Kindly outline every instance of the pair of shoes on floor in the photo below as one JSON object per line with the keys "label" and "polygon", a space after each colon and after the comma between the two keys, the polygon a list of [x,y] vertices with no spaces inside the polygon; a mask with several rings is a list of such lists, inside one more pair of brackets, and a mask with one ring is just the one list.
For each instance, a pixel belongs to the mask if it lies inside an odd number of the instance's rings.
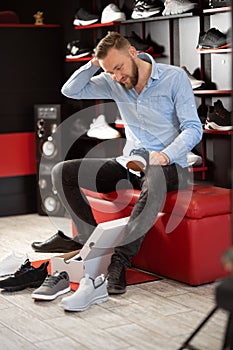
{"label": "pair of shoes on floor", "polygon": [[108,269],[108,276],[107,278],[102,274],[93,279],[87,274],[80,281],[78,289],[70,296],[65,297],[62,299],[60,304],[63,309],[67,311],[83,311],[87,309],[92,305],[99,304],[108,300],[109,298],[109,294],[121,294],[125,293],[126,289],[126,282],[125,267],[121,262],[117,260],[113,260],[110,265]]}
{"label": "pair of shoes on floor", "polygon": [[93,121],[90,126],[88,131],[87,132],[87,136],[90,137],[91,137],[104,140],[105,139],[112,139],[121,137],[120,133],[115,129],[110,126],[106,121],[105,116],[102,114],[101,113],[98,117],[93,119]]}
{"label": "pair of shoes on floor", "polygon": [[82,249],[83,245],[75,241],[69,237],[65,235],[62,231],[58,231],[57,233],[52,236],[48,239],[42,242],[33,242],[31,245],[33,249],[37,252],[50,253],[65,253],[73,251]]}
{"label": "pair of shoes on floor", "polygon": [[20,267],[14,274],[14,275],[2,280],[0,280],[0,289],[4,289],[5,291],[12,292],[22,290],[26,288],[39,287],[44,281],[48,274],[47,267],[49,262],[48,261],[44,262],[37,268],[33,267],[30,262],[28,258],[25,261]]}
{"label": "pair of shoes on floor", "polygon": [[27,259],[27,255],[26,254],[16,255],[17,254],[13,251],[9,253],[8,253],[1,258],[0,261],[0,277],[1,277],[14,274],[25,261]]}
{"label": "pair of shoes on floor", "polygon": [[225,109],[221,100],[216,100],[218,101],[214,102],[214,106],[208,106],[207,116],[204,128],[208,130],[210,130],[229,131],[233,129],[233,124],[231,118],[231,112],[229,112],[226,108]]}
{"label": "pair of shoes on floor", "polygon": [[158,0],[136,0],[135,3],[131,16],[132,19],[140,19],[147,18],[151,17],[160,13],[164,7],[164,5],[162,1]]}
{"label": "pair of shoes on floor", "polygon": [[64,271],[59,272],[57,271],[52,274],[49,274],[45,279],[41,286],[34,291],[31,295],[33,299],[38,300],[45,300],[49,301],[53,300],[59,296],[69,292],[70,290],[70,282],[68,272]]}
{"label": "pair of shoes on floor", "polygon": [[162,13],[163,16],[171,15],[175,15],[185,13],[194,9],[197,8],[198,4],[190,1],[188,0],[166,0],[164,4],[164,8],[165,7]]}

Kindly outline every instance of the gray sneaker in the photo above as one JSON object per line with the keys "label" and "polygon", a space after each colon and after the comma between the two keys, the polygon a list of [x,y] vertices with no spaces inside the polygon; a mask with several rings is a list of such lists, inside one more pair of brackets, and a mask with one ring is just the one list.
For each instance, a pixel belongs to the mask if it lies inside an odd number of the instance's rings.
{"label": "gray sneaker", "polygon": [[35,290],[31,295],[33,299],[42,300],[53,300],[60,295],[67,293],[70,291],[70,285],[69,276],[67,272],[65,271],[61,271],[63,272],[56,272],[52,275],[48,275],[40,287]]}

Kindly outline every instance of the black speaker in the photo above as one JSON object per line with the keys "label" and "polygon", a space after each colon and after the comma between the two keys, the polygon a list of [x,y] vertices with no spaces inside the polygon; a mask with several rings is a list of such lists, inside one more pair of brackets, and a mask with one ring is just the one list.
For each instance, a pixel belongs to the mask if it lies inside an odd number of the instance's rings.
{"label": "black speaker", "polygon": [[51,178],[51,172],[54,165],[62,160],[61,136],[57,131],[58,127],[61,122],[61,106],[57,104],[35,105],[34,109],[36,132],[36,153],[37,175],[37,211],[40,215],[59,216],[64,216],[65,210],[60,201],[55,190],[52,185]]}

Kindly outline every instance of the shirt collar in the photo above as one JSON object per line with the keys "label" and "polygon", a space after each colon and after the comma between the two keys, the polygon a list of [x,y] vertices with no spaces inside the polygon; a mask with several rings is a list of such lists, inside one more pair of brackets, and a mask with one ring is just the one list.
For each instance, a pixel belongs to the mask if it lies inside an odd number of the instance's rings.
{"label": "shirt collar", "polygon": [[138,57],[143,60],[151,63],[152,65],[152,69],[151,74],[149,79],[149,83],[150,82],[154,80],[159,79],[159,77],[158,68],[156,63],[152,56],[147,53],[140,53],[139,52]]}

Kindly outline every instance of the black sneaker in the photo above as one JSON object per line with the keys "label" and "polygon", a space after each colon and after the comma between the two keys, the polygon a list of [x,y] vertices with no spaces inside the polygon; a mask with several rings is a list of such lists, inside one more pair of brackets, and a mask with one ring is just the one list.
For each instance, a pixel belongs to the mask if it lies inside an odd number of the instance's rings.
{"label": "black sneaker", "polygon": [[126,292],[126,270],[124,265],[118,260],[112,260],[111,264],[109,265],[108,269],[107,286],[108,294],[122,294]]}
{"label": "black sneaker", "polygon": [[95,23],[98,22],[99,18],[99,16],[91,13],[87,11],[83,8],[80,8],[75,14],[75,19],[74,17],[73,25],[77,26],[81,26],[90,25]]}
{"label": "black sneaker", "polygon": [[128,37],[126,37],[129,41],[131,44],[131,45],[135,47],[137,51],[142,52],[153,53],[154,51],[153,46],[149,44],[139,36],[133,31],[132,31],[130,36]]}
{"label": "black sneaker", "polygon": [[136,171],[144,171],[149,162],[149,153],[145,148],[141,148],[139,149],[134,149],[131,151],[127,161],[126,166],[127,168]]}
{"label": "black sneaker", "polygon": [[200,33],[197,48],[212,49],[220,48],[224,48],[229,46],[227,35],[215,28],[210,28],[209,30],[202,35]]}
{"label": "black sneaker", "polygon": [[30,287],[39,287],[44,281],[48,274],[47,267],[49,263],[47,260],[47,262],[43,262],[38,268],[33,267],[30,262],[27,258],[24,263],[21,266],[14,274],[14,276],[12,276],[0,281],[0,289],[3,289],[10,292],[17,291]]}
{"label": "black sneaker", "polygon": [[91,55],[93,50],[91,48],[87,48],[83,47],[82,46],[81,42],[79,40],[75,40],[67,44],[66,53],[66,58],[79,58],[84,57],[90,55]]}
{"label": "black sneaker", "polygon": [[228,131],[233,129],[231,118],[231,113],[225,109],[221,101],[217,100],[214,104],[214,106],[208,106],[208,107],[207,117],[205,125],[205,129],[210,130]]}
{"label": "black sneaker", "polygon": [[164,8],[164,5],[162,1],[158,0],[136,0],[135,3],[131,17],[133,19],[137,19],[148,18],[157,14]]}

